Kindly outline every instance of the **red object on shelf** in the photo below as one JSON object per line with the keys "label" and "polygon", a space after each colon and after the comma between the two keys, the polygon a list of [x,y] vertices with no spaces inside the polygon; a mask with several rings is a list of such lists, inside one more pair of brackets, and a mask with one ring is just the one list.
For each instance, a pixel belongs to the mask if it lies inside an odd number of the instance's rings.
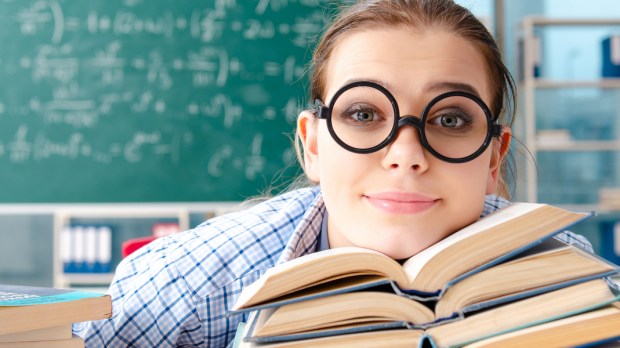
{"label": "red object on shelf", "polygon": [[122,257],[124,258],[126,257],[143,246],[146,245],[156,239],[156,237],[152,236],[145,236],[147,237],[143,237],[130,239],[122,243]]}

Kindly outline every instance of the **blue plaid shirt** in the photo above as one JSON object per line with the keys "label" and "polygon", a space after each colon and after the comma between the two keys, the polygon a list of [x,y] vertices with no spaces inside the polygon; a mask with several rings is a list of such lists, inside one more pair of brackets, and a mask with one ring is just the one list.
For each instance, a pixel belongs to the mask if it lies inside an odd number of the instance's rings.
{"label": "blue plaid shirt", "polygon": [[[119,266],[109,292],[113,300],[113,315],[111,319],[75,324],[74,333],[85,338],[86,347],[170,347],[179,346],[224,347],[232,343],[238,323],[246,320],[246,315],[227,315],[227,311],[235,302],[244,287],[256,281],[269,267],[316,251],[326,211],[319,187],[296,190],[273,198],[248,209],[211,219],[192,230],[158,239],[123,260]],[[482,216],[509,205],[507,201],[495,196],[487,196]],[[557,237],[567,242],[578,245],[591,251],[591,246],[585,238],[568,232],[564,232]]]}

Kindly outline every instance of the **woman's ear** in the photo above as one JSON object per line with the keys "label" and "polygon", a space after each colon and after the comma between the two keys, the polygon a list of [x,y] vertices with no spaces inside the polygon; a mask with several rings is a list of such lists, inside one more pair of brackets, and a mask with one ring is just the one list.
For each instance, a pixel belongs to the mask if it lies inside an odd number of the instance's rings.
{"label": "woman's ear", "polygon": [[504,125],[498,140],[494,142],[494,148],[491,157],[486,190],[486,194],[492,194],[496,193],[498,186],[500,172],[502,163],[509,150],[512,136],[510,128]]}
{"label": "woman's ear", "polygon": [[304,169],[309,179],[314,182],[319,183],[319,169],[318,152],[317,131],[318,123],[314,114],[311,111],[305,110],[298,115],[297,123],[298,135],[303,147],[303,153]]}

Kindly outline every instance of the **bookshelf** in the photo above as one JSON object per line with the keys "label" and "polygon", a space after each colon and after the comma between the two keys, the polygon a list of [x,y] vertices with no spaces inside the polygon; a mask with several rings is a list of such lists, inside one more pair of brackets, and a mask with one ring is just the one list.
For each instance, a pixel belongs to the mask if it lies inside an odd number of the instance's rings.
{"label": "bookshelf", "polygon": [[[620,114],[614,111],[620,104],[613,101],[619,99],[616,93],[620,93],[620,77],[601,77],[600,70],[598,76],[590,78],[551,77],[544,72],[545,62],[544,51],[545,45],[553,45],[557,43],[545,38],[545,31],[565,28],[577,28],[585,30],[608,30],[610,35],[620,34],[620,19],[556,19],[537,17],[526,17],[522,23],[522,44],[523,50],[520,85],[520,97],[522,101],[520,114],[521,120],[517,134],[536,160],[539,167],[527,164],[524,169],[524,178],[520,186],[524,186],[523,199],[530,202],[542,201],[569,206],[589,207],[593,210],[610,212],[608,208],[602,208],[595,194],[603,188],[620,186],[620,166],[612,164],[620,159],[620,124],[612,120],[620,118]],[[601,102],[590,113],[584,112],[579,120],[582,129],[597,121],[595,115],[606,114],[613,124],[608,124],[608,132],[612,136],[593,137],[575,136],[577,126],[571,125],[575,117],[569,121],[567,116],[556,109],[562,110],[562,106],[545,99],[558,98],[570,102],[570,91],[604,94],[608,103]],[[564,116],[566,120],[563,129],[544,128],[541,124],[550,125],[549,119],[561,120]],[[596,49],[600,51],[601,42],[588,42],[588,49]],[[590,62],[592,68],[600,66],[600,60]],[[588,195],[577,190],[595,191]],[[550,174],[547,167],[558,174]],[[596,182],[596,176],[605,178]],[[559,131],[565,132],[557,137]]]}
{"label": "bookshelf", "polygon": [[[112,268],[110,272],[102,273],[69,273],[64,271],[62,256],[63,252],[61,240],[61,234],[64,227],[72,225],[75,221],[86,220],[96,223],[106,224],[112,219],[126,219],[137,220],[142,219],[157,222],[174,220],[179,224],[179,231],[184,231],[193,227],[190,220],[191,214],[200,214],[202,220],[234,210],[238,202],[214,202],[212,203],[180,203],[176,204],[164,203],[93,204],[80,204],[73,206],[65,206],[54,210],[53,245],[53,271],[54,287],[66,288],[79,287],[86,287],[97,290],[103,290],[107,288],[112,280],[117,262],[112,261]],[[120,244],[124,241],[113,235],[117,233],[112,228],[112,247],[120,250]]]}
{"label": "bookshelf", "polygon": [[[187,202],[169,203],[96,203],[91,204],[27,203],[0,204],[0,241],[0,252],[0,282],[7,284],[15,284],[35,286],[77,288],[94,291],[106,291],[112,279],[114,270],[120,258],[122,242],[129,239],[152,235],[152,224],[174,222],[179,224],[179,230],[191,229],[207,219],[239,209],[239,202]],[[60,236],[64,226],[73,224],[86,225],[95,224],[112,226],[112,246],[115,256],[109,273],[64,273]]]}

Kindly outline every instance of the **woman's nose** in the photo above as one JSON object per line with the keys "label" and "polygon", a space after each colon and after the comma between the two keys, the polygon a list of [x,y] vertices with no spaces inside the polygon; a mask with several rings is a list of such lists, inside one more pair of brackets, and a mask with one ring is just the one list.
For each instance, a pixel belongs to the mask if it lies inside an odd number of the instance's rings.
{"label": "woman's nose", "polygon": [[395,138],[392,143],[387,146],[387,152],[383,159],[383,165],[385,168],[402,170],[413,170],[417,172],[422,172],[427,170],[429,165],[428,160],[429,153],[424,148],[421,142],[419,129],[412,124],[407,124],[399,127]]}

